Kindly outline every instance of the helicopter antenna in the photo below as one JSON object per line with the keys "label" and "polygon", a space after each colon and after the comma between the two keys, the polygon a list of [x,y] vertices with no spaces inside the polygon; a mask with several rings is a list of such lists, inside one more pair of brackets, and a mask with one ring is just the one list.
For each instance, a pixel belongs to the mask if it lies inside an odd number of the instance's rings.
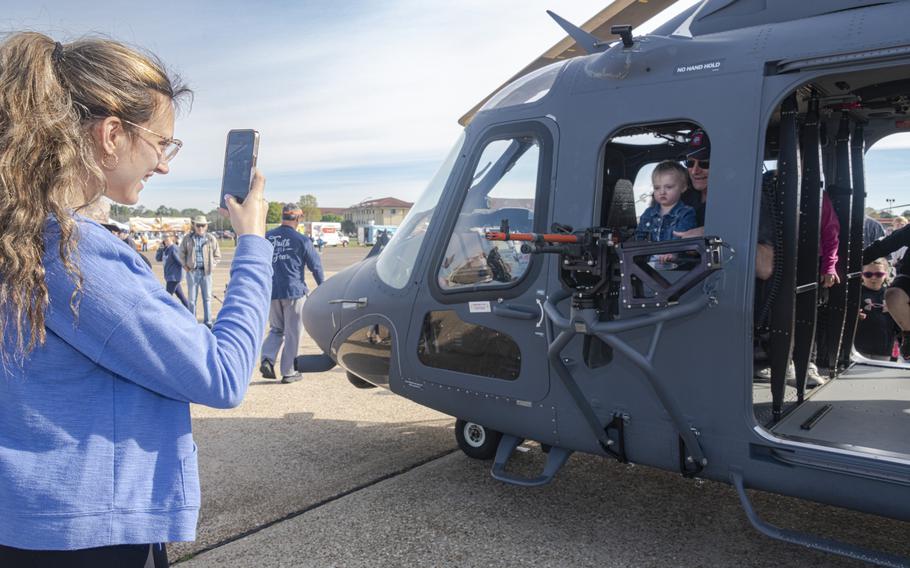
{"label": "helicopter antenna", "polygon": [[594,36],[561,17],[552,11],[547,10],[547,14],[556,21],[557,24],[566,31],[569,36],[576,41],[577,45],[587,53],[590,54],[604,51],[609,47],[609,43],[603,43]]}

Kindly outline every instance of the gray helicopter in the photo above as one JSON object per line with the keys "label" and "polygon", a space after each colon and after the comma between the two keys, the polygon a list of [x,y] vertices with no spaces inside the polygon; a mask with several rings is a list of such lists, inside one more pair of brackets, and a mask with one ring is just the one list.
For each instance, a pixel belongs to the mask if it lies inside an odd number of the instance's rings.
{"label": "gray helicopter", "polygon": [[[746,487],[910,521],[910,369],[906,364],[867,359],[852,349],[860,305],[866,149],[888,135],[910,130],[910,2],[878,0],[785,1],[781,0],[704,0],[644,37],[633,36],[631,26],[612,27],[621,40],[610,43],[553,15],[586,56],[560,58],[520,75],[463,118],[467,127],[390,242],[378,253],[328,279],[311,294],[304,311],[305,327],[324,354],[297,358],[298,369],[317,372],[340,364],[357,386],[379,386],[457,418],[456,439],[466,455],[493,460],[492,476],[507,483],[533,487],[550,482],[573,452],[585,452],[733,484],[751,524],[770,537],[883,565],[905,566],[908,560],[768,524],[753,509]],[[639,217],[651,204],[636,197],[637,187],[650,190],[654,165],[682,160],[710,171],[710,195],[703,188],[703,230],[641,239]],[[838,284],[822,290],[818,274],[823,195],[831,202],[839,223]],[[537,477],[521,477],[506,469],[513,452],[525,440],[537,441],[548,456]],[[805,380],[812,360],[829,379],[810,389]],[[708,137],[712,155],[692,153],[698,137]],[[769,382],[753,380],[757,366],[770,367]]]}

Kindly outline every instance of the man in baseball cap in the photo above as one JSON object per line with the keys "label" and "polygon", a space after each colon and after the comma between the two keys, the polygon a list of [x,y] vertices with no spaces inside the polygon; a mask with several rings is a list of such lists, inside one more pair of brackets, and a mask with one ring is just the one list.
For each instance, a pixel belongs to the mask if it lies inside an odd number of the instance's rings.
{"label": "man in baseball cap", "polygon": [[[299,205],[295,203],[285,203],[282,209],[282,221],[297,221],[299,225],[299,220],[303,213]],[[295,230],[298,225],[294,225]]]}
{"label": "man in baseball cap", "polygon": [[294,371],[294,360],[298,353],[300,338],[303,331],[302,310],[308,291],[304,277],[304,267],[308,268],[318,285],[322,283],[324,274],[320,259],[310,238],[297,231],[303,210],[295,203],[286,203],[282,209],[282,222],[280,226],[266,233],[266,237],[273,245],[273,282],[269,318],[269,332],[262,346],[260,372],[264,378],[276,379],[275,366],[279,351],[283,347],[280,363],[281,383],[290,383],[300,380],[302,374]]}

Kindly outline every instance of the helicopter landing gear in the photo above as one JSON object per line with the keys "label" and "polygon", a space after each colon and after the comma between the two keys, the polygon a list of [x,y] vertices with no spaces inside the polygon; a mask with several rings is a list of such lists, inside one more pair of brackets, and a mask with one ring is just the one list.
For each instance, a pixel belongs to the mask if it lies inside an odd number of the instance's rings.
{"label": "helicopter landing gear", "polygon": [[479,424],[467,421],[457,418],[455,428],[455,435],[459,448],[468,456],[475,459],[484,460],[492,459],[495,455],[501,438],[503,433],[485,427]]}
{"label": "helicopter landing gear", "polygon": [[346,376],[348,380],[351,384],[357,388],[362,389],[367,389],[376,388],[376,385],[364,380],[348,371],[346,372]]}

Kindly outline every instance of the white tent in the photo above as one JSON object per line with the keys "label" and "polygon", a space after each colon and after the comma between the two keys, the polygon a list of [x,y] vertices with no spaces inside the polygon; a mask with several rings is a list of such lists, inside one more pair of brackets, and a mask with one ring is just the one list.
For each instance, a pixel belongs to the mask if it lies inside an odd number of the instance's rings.
{"label": "white tent", "polygon": [[108,227],[114,227],[121,231],[125,231],[129,230],[129,226],[126,224],[117,221],[109,218],[101,224]]}
{"label": "white tent", "polygon": [[129,218],[129,229],[133,232],[189,232],[191,222],[189,217],[157,217],[153,218],[135,217]]}

